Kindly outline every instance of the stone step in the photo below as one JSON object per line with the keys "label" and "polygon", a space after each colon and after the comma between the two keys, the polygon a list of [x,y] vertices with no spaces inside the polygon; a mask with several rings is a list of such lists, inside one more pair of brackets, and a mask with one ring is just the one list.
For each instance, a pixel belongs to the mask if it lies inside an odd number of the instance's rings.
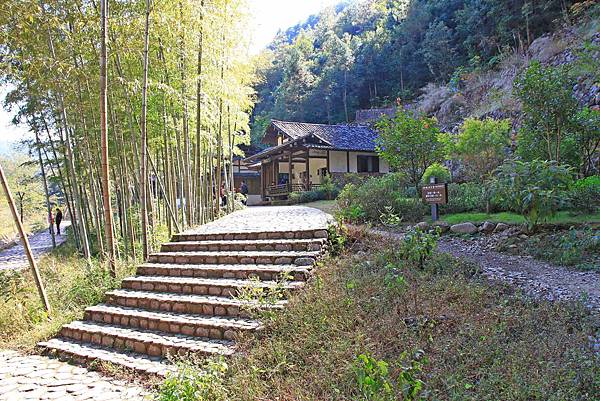
{"label": "stone step", "polygon": [[299,239],[322,238],[328,238],[328,233],[326,229],[312,229],[310,230],[297,230],[291,231],[287,230],[263,232],[264,231],[245,231],[235,232],[213,233],[197,233],[191,232],[175,234],[173,237],[173,241],[191,241],[214,240],[250,240],[273,239]]}
{"label": "stone step", "polygon": [[320,251],[326,243],[325,238],[313,238],[309,239],[278,239],[256,240],[215,240],[193,241],[182,241],[168,242],[161,245],[161,252],[194,251]]}
{"label": "stone step", "polygon": [[151,254],[147,261],[151,263],[171,263],[194,264],[293,264],[301,266],[312,266],[317,258],[321,255],[321,252],[315,251],[295,252],[297,251],[225,251],[205,251],[203,252],[160,252]]}
{"label": "stone step", "polygon": [[151,330],[157,330],[168,333],[210,338],[232,340],[236,331],[257,330],[262,329],[262,324],[256,320],[226,317],[211,316],[194,314],[183,314],[167,312],[150,311],[141,309],[102,304],[85,309],[85,319],[91,321]]}
{"label": "stone step", "polygon": [[192,353],[206,355],[230,355],[234,352],[233,341],[194,337],[178,334],[171,334],[163,332],[131,328],[122,326],[86,321],[76,321],[62,327],[60,335],[65,338],[70,338],[77,341],[99,345],[104,347],[127,350],[151,356],[186,355]]}
{"label": "stone step", "polygon": [[273,309],[282,309],[288,302],[283,300],[276,303],[263,305],[258,302],[253,301],[237,300],[232,298],[204,295],[187,295],[171,293],[163,293],[129,290],[114,290],[107,293],[107,303],[111,304],[157,311],[215,316],[249,317],[244,308]]}
{"label": "stone step", "polygon": [[131,352],[126,352],[109,349],[97,345],[84,343],[65,338],[54,338],[44,342],[39,343],[38,346],[44,349],[45,353],[67,358],[79,364],[86,364],[95,361],[100,361],[109,363],[138,371],[150,375],[165,376],[170,372],[176,372],[175,366],[162,363],[160,357],[151,357]]}
{"label": "stone step", "polygon": [[240,290],[250,287],[274,288],[279,285],[282,290],[287,290],[291,291],[299,288],[303,286],[305,282],[294,281],[278,283],[274,281],[260,281],[229,279],[217,279],[163,276],[137,276],[126,278],[122,282],[122,288],[126,289],[183,294],[208,295],[230,297],[234,297],[238,295]]}
{"label": "stone step", "polygon": [[145,263],[137,267],[137,275],[154,275],[184,277],[217,278],[229,278],[246,279],[252,277],[257,277],[263,280],[275,280],[279,279],[283,276],[291,276],[291,279],[297,281],[306,281],[310,275],[311,268],[292,265],[261,265],[253,264],[235,265],[225,264],[221,265],[211,264],[175,264]]}

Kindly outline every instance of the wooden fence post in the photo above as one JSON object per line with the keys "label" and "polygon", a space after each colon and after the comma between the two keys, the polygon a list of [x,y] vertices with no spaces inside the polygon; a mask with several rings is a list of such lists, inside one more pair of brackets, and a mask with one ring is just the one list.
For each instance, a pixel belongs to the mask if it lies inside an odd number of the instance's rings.
{"label": "wooden fence post", "polygon": [[50,315],[51,311],[47,296],[34,258],[30,246],[28,239],[23,226],[17,212],[15,203],[11,193],[1,163],[0,166],[0,180],[4,189],[7,199],[10,208],[16,225],[18,229],[25,252],[32,270],[35,282],[44,307],[48,315]]}

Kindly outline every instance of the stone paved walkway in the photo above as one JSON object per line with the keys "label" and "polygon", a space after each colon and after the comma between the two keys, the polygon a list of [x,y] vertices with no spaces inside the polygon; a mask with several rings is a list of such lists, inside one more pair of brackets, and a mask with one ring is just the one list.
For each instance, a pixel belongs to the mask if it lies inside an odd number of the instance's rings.
{"label": "stone paved walkway", "polygon": [[[24,249],[19,239],[19,243],[0,252],[0,271],[7,270],[17,270],[29,267],[29,264],[24,252]],[[52,249],[52,243],[51,236],[48,230],[44,230],[35,234],[29,238],[30,245],[32,249],[35,258],[37,259],[44,254],[48,252]],[[56,244],[57,246],[63,243],[67,240],[66,229],[71,225],[70,221],[64,221],[61,228],[63,233],[64,234],[56,236]]]}
{"label": "stone paved walkway", "polygon": [[40,400],[81,401],[87,400],[94,401],[139,401],[151,399],[146,390],[140,387],[116,380],[110,380],[95,372],[91,372],[84,368],[40,356],[25,356],[13,351],[0,351],[0,401],[33,401]]}
{"label": "stone paved walkway", "polygon": [[309,230],[322,229],[334,220],[331,216],[317,209],[303,206],[258,206],[256,207],[250,207],[233,213],[215,221],[185,232],[186,233],[208,233],[212,234],[244,232],[253,232],[262,231],[266,232],[300,230]]}

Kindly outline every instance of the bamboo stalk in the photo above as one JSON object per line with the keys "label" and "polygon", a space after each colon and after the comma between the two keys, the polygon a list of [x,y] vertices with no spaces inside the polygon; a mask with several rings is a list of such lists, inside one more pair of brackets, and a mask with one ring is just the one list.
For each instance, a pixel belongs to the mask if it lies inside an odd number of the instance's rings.
{"label": "bamboo stalk", "polygon": [[14,221],[17,226],[25,252],[33,274],[36,286],[44,307],[49,317],[50,316],[51,310],[45,289],[35,260],[26,234],[23,226],[19,218],[18,212],[3,169],[0,163],[0,178]]}

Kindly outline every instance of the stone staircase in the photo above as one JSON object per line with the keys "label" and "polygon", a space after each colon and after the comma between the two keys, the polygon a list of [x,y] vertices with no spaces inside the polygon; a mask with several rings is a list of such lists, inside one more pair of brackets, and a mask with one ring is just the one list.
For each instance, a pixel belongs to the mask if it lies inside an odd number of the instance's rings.
{"label": "stone staircase", "polygon": [[[62,327],[59,336],[39,344],[46,353],[70,359],[75,362],[85,364],[95,360],[107,362],[148,374],[163,376],[175,368],[166,361],[166,355],[230,355],[235,352],[235,332],[259,330],[262,324],[249,316],[246,307],[282,309],[288,301],[284,300],[272,305],[259,305],[256,301],[236,299],[239,290],[251,286],[271,287],[283,285],[286,290],[293,291],[303,286],[315,262],[326,249],[327,230],[320,228],[279,231],[245,231],[230,233],[191,232],[174,235],[172,242],[163,244],[160,251],[149,256],[148,261],[138,267],[136,276],[123,279],[122,288],[107,293],[105,303],[87,308],[83,320],[73,322]],[[292,279],[277,283],[284,276]]]}

